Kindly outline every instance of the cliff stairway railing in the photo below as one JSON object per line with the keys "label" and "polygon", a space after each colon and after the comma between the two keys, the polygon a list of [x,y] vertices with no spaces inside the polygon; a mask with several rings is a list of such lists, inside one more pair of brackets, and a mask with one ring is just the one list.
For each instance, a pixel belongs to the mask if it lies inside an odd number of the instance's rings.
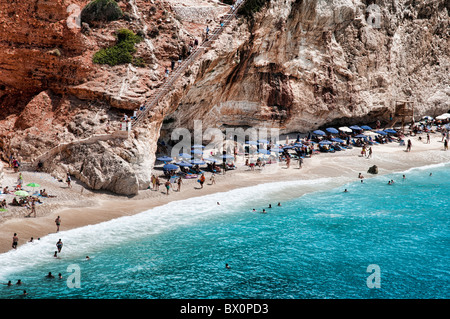
{"label": "cliff stairway railing", "polygon": [[99,141],[104,141],[116,139],[125,139],[129,136],[126,134],[122,134],[125,133],[120,131],[116,131],[110,134],[96,134],[91,136],[87,138],[76,140],[59,144],[51,149],[36,157],[30,162],[27,162],[28,166],[32,167],[35,164],[39,162],[43,162],[47,161],[50,157],[53,157],[60,153],[67,148],[71,146],[82,144],[91,144],[95,143]]}
{"label": "cliff stairway railing", "polygon": [[204,42],[197,46],[187,59],[182,62],[174,72],[170,73],[163,85],[156,90],[150,97],[147,103],[144,103],[143,107],[136,112],[136,114],[131,123],[131,129],[136,127],[142,123],[148,116],[151,111],[154,110],[160,101],[172,88],[172,87],[187,69],[196,62],[196,61],[214,42],[236,16],[239,9],[247,0],[238,0],[231,8],[229,12],[225,14],[219,26],[215,28],[208,34]]}

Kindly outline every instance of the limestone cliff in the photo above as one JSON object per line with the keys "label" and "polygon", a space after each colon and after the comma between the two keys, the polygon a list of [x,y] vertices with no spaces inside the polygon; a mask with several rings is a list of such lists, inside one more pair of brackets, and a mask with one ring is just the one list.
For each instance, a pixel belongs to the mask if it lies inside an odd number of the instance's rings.
{"label": "limestone cliff", "polygon": [[284,132],[305,132],[323,125],[345,124],[362,122],[369,123],[377,119],[386,120],[393,111],[395,100],[410,100],[414,102],[416,119],[424,115],[435,116],[450,109],[450,83],[449,2],[444,0],[438,1],[425,1],[291,0],[271,0],[263,9],[236,29],[236,36],[223,40],[221,45],[203,64],[202,71],[194,87],[189,90],[171,117],[173,121],[168,130],[177,126],[192,127],[192,119],[202,119],[204,127],[263,126],[279,127]]}
{"label": "limestone cliff", "polygon": [[[107,23],[82,24],[79,20],[80,12],[91,0],[56,0],[12,1],[0,0],[0,46],[2,53],[0,60],[0,156],[6,161],[11,153],[23,162],[23,167],[29,166],[36,167],[38,162],[44,163],[43,169],[62,179],[68,172],[81,182],[94,189],[103,189],[130,196],[148,187],[164,110],[154,111],[152,119],[125,138],[115,135],[124,113],[130,115],[162,84],[164,68],[170,66],[171,60],[186,56],[188,41],[200,32],[194,21],[186,23],[189,28],[185,29],[170,3],[157,1],[122,0],[117,2],[125,14],[121,19]],[[130,64],[114,66],[93,64],[92,60],[94,52],[114,44],[116,31],[122,28],[130,29],[144,39],[136,46],[136,55],[143,62],[140,66]],[[177,103],[181,93],[177,93],[170,96],[166,103]],[[224,6],[217,5],[215,10],[219,9]]]}

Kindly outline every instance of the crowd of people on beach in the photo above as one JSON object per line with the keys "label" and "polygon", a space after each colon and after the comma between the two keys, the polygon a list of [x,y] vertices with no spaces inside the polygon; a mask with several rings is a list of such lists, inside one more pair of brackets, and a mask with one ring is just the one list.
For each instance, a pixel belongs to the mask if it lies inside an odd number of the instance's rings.
{"label": "crowd of people on beach", "polygon": [[[330,133],[324,135],[310,134],[302,138],[297,134],[297,139],[293,140],[286,139],[286,143],[282,144],[268,143],[264,145],[258,145],[258,150],[250,151],[250,145],[245,145],[245,153],[240,155],[248,156],[245,160],[245,165],[250,172],[258,168],[263,170],[268,164],[279,163],[285,163],[286,168],[290,168],[292,161],[297,161],[299,170],[302,167],[305,159],[324,152],[342,151],[356,147],[361,149],[360,156],[367,159],[373,159],[374,146],[382,144],[397,143],[401,146],[406,146],[405,152],[411,152],[413,147],[412,138],[417,136],[421,142],[421,134],[426,133],[426,143],[430,144],[430,134],[442,133],[442,141],[444,145],[444,150],[448,150],[449,131],[447,122],[432,123],[435,127],[431,128],[431,123],[411,124],[407,135],[401,130],[374,131],[381,126],[377,120],[376,129],[370,129],[370,134],[365,135],[361,128],[350,132],[340,131],[334,134]],[[175,169],[164,172],[164,176],[152,176],[152,190],[158,190],[161,184],[160,177],[168,179],[164,184],[166,189],[165,194],[169,195],[171,189],[180,192],[182,179],[196,179],[199,184],[198,189],[202,189],[206,180],[205,173],[211,173],[210,185],[214,185],[216,181],[215,176],[219,173],[224,173],[231,168],[236,169],[235,161],[237,156],[236,147],[234,153],[234,160],[224,160],[220,166],[214,160],[211,164],[202,154],[198,160],[205,161],[206,168],[195,165],[191,167],[179,167],[178,173]],[[328,142],[331,140],[335,142],[322,145],[323,140]],[[172,188],[174,184],[178,185],[177,189]],[[256,154],[258,158],[249,159]],[[271,151],[276,149],[275,156]]]}

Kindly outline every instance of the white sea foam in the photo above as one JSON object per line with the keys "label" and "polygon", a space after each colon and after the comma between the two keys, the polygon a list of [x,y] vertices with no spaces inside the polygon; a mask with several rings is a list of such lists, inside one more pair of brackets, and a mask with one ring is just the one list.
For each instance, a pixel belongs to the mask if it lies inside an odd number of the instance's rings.
{"label": "white sea foam", "polygon": [[420,170],[420,171],[427,170],[431,170],[443,167],[450,166],[450,163],[437,163],[435,164],[426,165],[424,166],[414,167],[401,172],[400,173],[404,174],[409,173]]}
{"label": "white sea foam", "polygon": [[228,213],[241,213],[256,208],[266,207],[268,203],[280,201],[280,195],[285,199],[298,197],[299,191],[314,191],[322,189],[324,184],[334,184],[339,179],[322,178],[314,180],[304,180],[285,182],[276,182],[257,185],[214,194],[177,201],[153,208],[135,215],[122,217],[112,220],[71,230],[50,234],[34,242],[19,246],[17,250],[12,250],[0,255],[0,280],[5,281],[8,275],[51,262],[54,258],[53,254],[56,249],[56,242],[61,238],[64,245],[60,256],[62,260],[80,259],[86,255],[91,255],[100,250],[129,241],[136,241],[145,236],[154,235],[165,232],[180,226],[194,224]]}

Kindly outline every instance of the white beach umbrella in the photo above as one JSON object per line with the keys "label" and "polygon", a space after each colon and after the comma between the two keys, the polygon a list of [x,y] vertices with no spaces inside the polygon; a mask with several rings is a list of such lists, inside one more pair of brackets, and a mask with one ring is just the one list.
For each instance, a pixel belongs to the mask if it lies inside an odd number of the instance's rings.
{"label": "white beach umbrella", "polygon": [[352,133],[353,132],[352,129],[349,128],[349,127],[343,126],[345,127],[339,127],[339,129],[340,131],[348,133]]}
{"label": "white beach umbrella", "polygon": [[450,118],[450,114],[449,113],[445,113],[441,115],[436,117],[436,119],[440,120],[444,120]]}

